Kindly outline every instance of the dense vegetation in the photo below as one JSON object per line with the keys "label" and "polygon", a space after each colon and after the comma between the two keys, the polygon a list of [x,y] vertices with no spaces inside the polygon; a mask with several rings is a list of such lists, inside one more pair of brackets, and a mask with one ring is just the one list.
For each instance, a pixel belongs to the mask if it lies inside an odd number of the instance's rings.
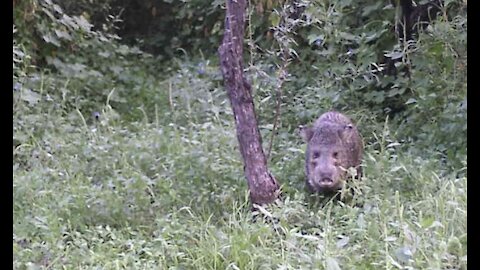
{"label": "dense vegetation", "polygon": [[[151,1],[129,0],[88,1],[14,0],[13,47],[13,253],[14,269],[60,268],[211,269],[467,269],[467,178],[466,174],[467,90],[467,2],[461,0],[445,1],[438,16],[408,42],[400,42],[394,31],[399,9],[388,2],[378,0],[302,1],[250,0],[245,43],[247,76],[251,82],[265,150],[270,145],[277,103],[281,102],[280,122],[273,139],[269,168],[282,185],[282,200],[251,213],[229,101],[224,90],[216,53],[223,31],[224,1]],[[321,113],[331,109],[341,110],[358,124],[365,141],[364,178],[348,186],[356,191],[351,200],[335,201],[326,196],[307,194],[304,189],[304,145],[296,130],[299,125],[309,124]]]}

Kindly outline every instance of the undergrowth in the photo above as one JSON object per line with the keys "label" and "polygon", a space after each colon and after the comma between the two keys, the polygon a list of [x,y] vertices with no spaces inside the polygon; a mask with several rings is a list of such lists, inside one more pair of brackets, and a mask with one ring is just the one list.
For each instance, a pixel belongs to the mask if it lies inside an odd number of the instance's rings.
{"label": "undergrowth", "polygon": [[412,155],[390,136],[389,123],[378,127],[378,134],[371,135],[376,139],[367,146],[364,162],[365,178],[353,184],[358,189],[351,201],[342,202],[328,199],[316,203],[304,192],[303,163],[304,148],[299,138],[276,138],[284,152],[276,152],[270,167],[283,185],[283,201],[251,213],[232,121],[218,122],[162,125],[157,122],[107,122],[110,106],[106,104],[100,120],[87,123],[79,110],[66,117],[55,111],[40,114],[22,115],[23,119],[43,123],[41,133],[29,133],[29,142],[14,148],[14,225],[13,244],[15,269],[25,269],[37,266],[53,268],[100,268],[239,269],[342,269],[409,268],[432,269],[445,268],[466,269],[466,176],[457,177],[465,168],[450,172],[441,170],[437,160]]}
{"label": "undergrowth", "polygon": [[[319,2],[307,9],[310,24],[291,25],[278,22],[276,30],[297,29],[316,43],[317,37],[343,44],[337,36],[361,45],[357,51],[359,62],[349,59],[338,65],[338,55],[332,50],[316,52],[319,58],[312,64],[295,60],[293,33],[273,34],[285,42],[267,53],[252,54],[256,47],[252,45],[247,75],[252,85],[264,150],[268,147],[273,129],[274,107],[280,99],[282,112],[267,165],[282,186],[282,198],[271,205],[255,208],[250,205],[232,114],[217,64],[207,56],[191,57],[185,51],[184,58],[160,63],[152,56],[117,42],[120,37],[98,32],[81,16],[68,16],[60,7],[47,0],[30,0],[34,9],[14,23],[13,60],[13,265],[15,269],[426,269],[467,269],[466,78],[466,17],[456,16],[450,22],[443,18],[420,35],[415,48],[404,52],[415,65],[411,80],[362,77],[371,62],[370,46],[361,32],[352,36],[336,29],[344,26],[339,16],[348,11],[351,1],[340,1],[338,11]],[[320,113],[336,108],[350,116],[358,126],[365,142],[364,175],[360,181],[350,181],[341,194],[346,199],[336,200],[329,196],[307,193],[305,189],[304,160],[305,146],[297,132],[297,126],[311,123]],[[406,109],[392,118],[380,108],[391,97],[406,98]],[[321,22],[322,17],[331,32],[322,34],[314,24]],[[374,91],[369,88],[394,83],[388,91]],[[292,49],[291,54],[278,56],[279,49]],[[24,33],[30,23],[35,31]],[[278,84],[285,88],[283,94],[278,92]],[[375,6],[369,9],[379,11],[382,6]]]}

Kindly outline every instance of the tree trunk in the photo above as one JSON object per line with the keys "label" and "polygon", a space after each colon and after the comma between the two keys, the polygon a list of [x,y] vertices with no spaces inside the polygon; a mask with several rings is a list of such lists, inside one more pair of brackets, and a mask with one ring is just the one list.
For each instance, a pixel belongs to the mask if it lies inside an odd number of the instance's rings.
{"label": "tree trunk", "polygon": [[220,66],[223,76],[225,85],[230,101],[234,115],[238,141],[241,153],[244,163],[244,172],[248,182],[251,202],[257,204],[265,204],[273,202],[279,196],[279,186],[276,180],[269,172],[267,166],[267,162],[263,151],[260,134],[257,123],[251,91],[251,87],[244,76],[243,67],[243,49],[245,18],[246,0],[226,0],[226,5],[225,30],[222,43],[218,49],[220,58]]}
{"label": "tree trunk", "polygon": [[[400,39],[403,39],[405,33],[405,40],[413,40],[413,35],[417,33],[419,28],[424,29],[428,26],[430,22],[436,18],[439,12],[441,12],[441,7],[444,6],[443,0],[431,0],[423,4],[419,4],[414,6],[412,0],[400,0],[398,1],[401,11],[401,16],[400,21],[396,22],[397,33]],[[394,0],[394,6],[397,4]]]}

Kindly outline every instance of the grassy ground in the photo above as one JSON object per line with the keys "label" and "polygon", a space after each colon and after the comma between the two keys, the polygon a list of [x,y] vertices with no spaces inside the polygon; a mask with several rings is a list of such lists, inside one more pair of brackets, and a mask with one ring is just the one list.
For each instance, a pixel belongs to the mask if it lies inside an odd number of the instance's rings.
{"label": "grassy ground", "polygon": [[[345,14],[320,9],[311,17],[333,31],[324,39],[329,49],[299,51],[302,59],[314,52],[317,58],[312,65],[293,61],[283,88],[282,116],[268,167],[282,185],[282,200],[254,211],[250,205],[229,102],[222,85],[222,77],[214,61],[187,59],[165,62],[118,43],[114,36],[90,30],[83,19],[66,16],[57,5],[46,1],[33,1],[30,8],[19,8],[14,24],[13,149],[13,264],[15,269],[393,269],[467,269],[467,207],[466,146],[467,32],[466,1],[446,1],[445,5],[458,6],[460,14],[448,21],[445,11],[407,50],[384,43],[383,33],[392,20],[376,19],[352,32],[342,21],[351,21],[350,1],[341,1]],[[333,107],[350,109],[346,113],[358,124],[366,145],[362,181],[350,182],[343,195],[351,194],[348,189],[355,189],[355,195],[339,201],[326,196],[306,194],[304,183],[304,145],[293,129],[317,116],[319,112]],[[280,56],[264,48],[261,53],[251,54],[247,73],[251,82],[265,150],[270,141],[280,73],[274,70]],[[411,77],[379,78],[370,70],[377,53],[402,55],[402,60],[413,67]],[[401,121],[378,119],[393,105],[408,105],[403,113],[395,114]],[[307,25],[303,29],[309,40],[319,34]],[[383,7],[376,5],[362,7],[367,14]],[[283,49],[284,36],[274,36]],[[355,53],[349,56],[351,43]]]}
{"label": "grassy ground", "polygon": [[344,202],[312,197],[304,192],[303,153],[305,147],[295,135],[277,138],[270,168],[283,186],[283,200],[251,213],[232,121],[211,121],[207,123],[165,124],[164,115],[157,115],[156,120],[130,123],[112,120],[107,106],[97,123],[74,109],[67,114],[51,110],[24,112],[15,116],[14,124],[23,128],[13,132],[25,141],[14,149],[13,261],[15,269],[116,269],[120,268],[137,269],[467,269],[466,205],[467,183],[465,168],[454,171],[441,170],[441,161],[425,149],[425,156],[416,156],[405,146],[390,143],[387,132],[363,135],[369,139],[364,160],[365,176],[361,182],[352,183],[349,187],[357,189],[355,197]]}

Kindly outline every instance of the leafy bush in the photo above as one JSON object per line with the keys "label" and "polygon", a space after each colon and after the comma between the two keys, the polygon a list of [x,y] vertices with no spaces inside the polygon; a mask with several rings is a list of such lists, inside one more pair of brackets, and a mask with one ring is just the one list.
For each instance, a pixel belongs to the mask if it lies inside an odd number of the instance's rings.
{"label": "leafy bush", "polygon": [[[283,5],[272,18],[274,44],[271,51],[259,54],[250,48],[251,56],[249,70],[256,93],[259,114],[267,130],[271,130],[279,96],[282,92],[282,126],[292,133],[298,125],[311,122],[323,112],[333,109],[352,113],[359,121],[366,116],[358,112],[364,112],[381,121],[389,115],[399,140],[411,143],[412,149],[422,149],[433,146],[447,166],[459,167],[466,152],[466,40],[467,22],[463,3],[453,1],[443,8],[444,13],[429,25],[426,30],[420,32],[416,40],[404,44],[397,42],[393,29],[395,9],[389,4],[378,1],[340,1],[335,3],[307,2]],[[397,74],[387,73],[385,59],[401,60],[396,65]],[[291,9],[299,6],[304,8],[301,18],[293,18]],[[361,127],[369,140],[372,130],[367,127]],[[286,78],[281,85],[282,75]]]}
{"label": "leafy bush", "polygon": [[451,22],[440,19],[433,25],[427,29],[426,33],[420,36],[417,46],[417,50],[412,57],[412,62],[414,66],[411,84],[412,96],[407,102],[407,109],[405,113],[405,121],[401,123],[399,127],[402,131],[402,135],[412,138],[417,148],[428,147],[436,149],[442,154],[442,159],[446,160],[449,165],[459,166],[462,157],[466,156],[467,144],[466,140],[467,130],[467,57],[466,44],[467,22],[464,16],[456,16]]}
{"label": "leafy bush", "polygon": [[33,63],[42,68],[41,72],[21,78],[14,79],[17,84],[27,91],[37,93],[38,87],[49,92],[49,97],[53,99],[57,105],[61,104],[66,111],[76,108],[88,115],[98,111],[108,98],[112,106],[127,118],[140,119],[145,115],[138,108],[145,105],[152,113],[156,104],[161,104],[166,98],[166,92],[156,90],[158,86],[157,77],[159,70],[152,56],[144,53],[135,47],[130,47],[118,43],[119,37],[108,32],[93,30],[91,24],[82,16],[70,16],[62,11],[61,7],[47,0],[40,0],[33,13],[33,18],[28,26],[18,16],[17,24],[19,28],[16,39],[18,44],[23,44],[23,39],[28,38],[33,41],[29,47],[25,47],[26,54],[31,56]]}
{"label": "leafy bush", "polygon": [[466,269],[466,176],[456,177],[456,172],[443,175],[436,175],[436,159],[427,160],[410,155],[392,140],[387,124],[367,149],[365,160],[365,178],[357,184],[359,189],[351,203],[326,200],[315,205],[301,189],[303,185],[302,161],[304,148],[299,145],[299,140],[278,139],[287,150],[270,165],[281,181],[286,195],[284,201],[251,213],[248,204],[240,157],[236,149],[233,122],[183,126],[172,123],[169,127],[154,123],[137,122],[126,125],[115,122],[84,125],[80,113],[66,117],[56,111],[37,115],[36,121],[46,124],[43,134],[33,135],[31,144],[24,144],[14,150],[14,222],[13,240],[14,264],[16,268],[65,266],[70,267],[147,267],[226,268],[230,267],[273,268],[284,267],[288,269],[316,267],[327,269],[334,267],[351,268],[391,265],[425,268],[429,267]]}
{"label": "leafy bush", "polygon": [[[467,269],[466,207],[467,203],[466,150],[466,14],[452,6],[423,32],[408,47],[395,43],[390,18],[394,10],[380,1],[298,1],[294,3],[253,1],[247,45],[246,70],[252,86],[265,150],[269,147],[277,101],[281,97],[281,115],[269,161],[269,168],[282,185],[283,199],[275,204],[251,211],[235,133],[234,121],[216,61],[210,54],[200,55],[185,49],[181,58],[164,61],[124,44],[112,31],[117,22],[114,17],[103,29],[93,27],[81,11],[71,13],[74,3],[66,1],[63,7],[47,0],[20,1],[14,9],[13,72],[14,85],[13,116],[13,221],[13,261],[15,269],[46,268],[87,268],[284,269],[310,268],[333,269],[407,268]],[[310,195],[304,192],[304,163],[305,145],[295,131],[298,125],[311,123],[320,113],[332,109],[343,110],[356,121],[366,142],[363,181],[349,182],[342,195],[354,188],[355,194],[342,202],[323,195]],[[391,57],[400,57],[410,70],[410,77],[381,75],[377,67],[384,52]],[[177,10],[185,5],[204,7],[207,3],[193,2],[173,4]],[[205,13],[186,9],[179,19]],[[269,29],[267,38],[259,40],[259,29]],[[185,43],[198,38],[179,35]],[[80,0],[77,5],[102,4]],[[269,5],[277,10],[260,10]],[[194,17],[179,28],[196,21]]]}

